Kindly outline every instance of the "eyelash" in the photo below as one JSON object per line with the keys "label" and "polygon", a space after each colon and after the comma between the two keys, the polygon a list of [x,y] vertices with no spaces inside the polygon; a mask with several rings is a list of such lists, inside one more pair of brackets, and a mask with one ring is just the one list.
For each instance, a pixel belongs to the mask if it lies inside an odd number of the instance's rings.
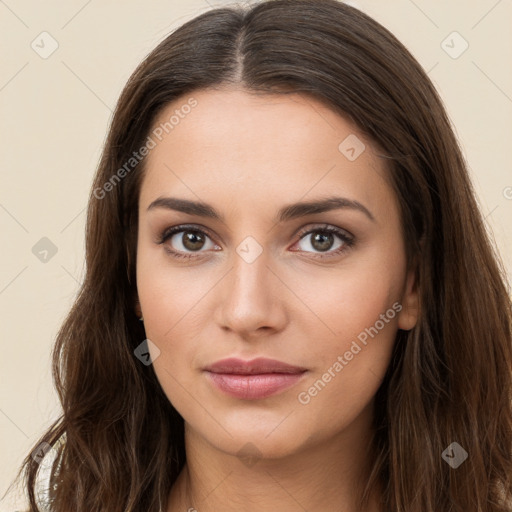
{"label": "eyelash", "polygon": [[[337,256],[353,247],[356,238],[348,235],[345,231],[333,226],[327,225],[322,226],[299,232],[299,241],[309,234],[316,233],[332,233],[338,236],[344,244],[337,249],[324,254],[320,253],[315,253],[314,259],[325,259]],[[176,233],[189,231],[196,232],[211,238],[208,232],[193,225],[178,225],[173,227],[166,229],[160,234],[156,243],[162,245]],[[196,257],[195,253],[184,253],[177,251],[165,246],[164,248],[167,253],[174,258],[188,260],[191,258]]]}

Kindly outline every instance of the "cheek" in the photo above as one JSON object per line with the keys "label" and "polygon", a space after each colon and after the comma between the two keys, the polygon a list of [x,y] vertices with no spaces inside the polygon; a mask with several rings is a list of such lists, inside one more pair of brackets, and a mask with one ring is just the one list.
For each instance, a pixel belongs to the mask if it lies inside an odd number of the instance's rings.
{"label": "cheek", "polygon": [[[195,326],[194,317],[200,309],[200,303],[204,296],[215,285],[215,277],[212,272],[201,271],[200,267],[192,268],[184,266],[180,267],[170,262],[162,247],[152,248],[139,248],[137,259],[137,289],[140,302],[143,309],[144,323],[148,338],[163,343],[176,339],[176,333],[185,323],[188,328]],[[189,332],[189,337],[194,336],[193,332]]]}
{"label": "cheek", "polygon": [[[369,328],[399,300],[403,283],[402,266],[398,255],[394,256],[394,264],[391,258],[386,258],[384,252],[375,250],[366,254],[362,257],[355,257],[342,263],[339,268],[323,269],[298,280],[296,274],[287,276],[289,282],[294,282],[294,291],[311,313],[296,315],[295,321],[302,323],[302,327],[310,334],[310,340],[318,339],[319,335],[327,341],[321,353],[328,353],[334,350],[341,350],[348,341],[353,339]],[[391,310],[385,319],[385,326],[379,325],[384,335],[397,326],[397,308]],[[314,351],[319,348],[314,346]],[[313,330],[316,329],[316,337]]]}
{"label": "cheek", "polygon": [[[396,255],[394,265],[390,264],[380,251],[380,258],[362,258],[330,275],[316,276],[314,280],[303,281],[299,294],[307,298],[307,304],[316,315],[306,315],[301,319],[299,328],[308,340],[316,340],[304,347],[304,360],[313,362],[314,366],[309,379],[298,389],[297,402],[311,415],[315,409],[320,414],[322,410],[331,409],[329,416],[332,427],[341,426],[346,419],[358,414],[371,400],[381,383],[389,364],[398,328],[398,314],[402,307],[399,300],[402,282],[401,263]],[[330,409],[338,403],[341,408]]]}
{"label": "cheek", "polygon": [[330,321],[336,330],[336,336],[326,336],[317,343],[314,349],[308,348],[308,360],[316,362],[310,375],[295,392],[297,419],[308,423],[310,429],[320,435],[343,430],[369,407],[384,377],[390,362],[397,331],[397,315],[401,305],[397,302],[390,304],[386,292],[379,295],[374,294],[368,300],[361,302],[359,309],[354,309],[354,314],[347,314],[342,305],[338,308],[337,321],[333,314]]}
{"label": "cheek", "polygon": [[175,368],[185,367],[184,363],[189,361],[197,348],[195,344],[199,337],[202,328],[196,317],[198,311],[197,306],[205,292],[192,284],[188,289],[178,278],[171,279],[163,273],[158,273],[154,269],[147,273],[147,279],[145,279],[145,272],[141,272],[141,284],[138,291],[143,312],[146,337],[156,345],[160,352],[158,357],[154,362],[155,369],[166,367],[169,371],[176,372]]}
{"label": "cheek", "polygon": [[189,406],[189,396],[187,392],[194,389],[194,374],[191,370],[196,356],[204,349],[199,341],[205,337],[200,335],[204,330],[205,314],[201,305],[205,303],[205,299],[215,283],[215,278],[205,271],[200,278],[189,268],[173,268],[165,261],[165,257],[156,257],[146,251],[141,251],[137,263],[137,285],[139,299],[143,309],[144,325],[146,336],[158,349],[156,358],[152,355],[153,367],[163,390],[173,405],[181,411]]}
{"label": "cheek", "polygon": [[[188,397],[187,390],[194,390],[194,384],[192,380],[191,363],[198,348],[195,344],[195,340],[199,339],[198,332],[193,332],[197,325],[193,320],[194,313],[193,306],[200,299],[193,293],[189,294],[184,291],[182,285],[174,279],[170,279],[154,268],[146,273],[142,270],[140,274],[141,282],[139,289],[139,296],[143,309],[145,336],[156,346],[155,353],[151,352],[152,366],[162,389],[173,406],[181,412],[188,407]],[[155,277],[160,274],[159,278]]]}

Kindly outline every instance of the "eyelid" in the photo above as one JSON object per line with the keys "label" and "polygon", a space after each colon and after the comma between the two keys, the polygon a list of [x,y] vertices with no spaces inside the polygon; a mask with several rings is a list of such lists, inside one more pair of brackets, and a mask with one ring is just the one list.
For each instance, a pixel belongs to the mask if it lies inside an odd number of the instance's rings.
{"label": "eyelid", "polygon": [[[158,236],[156,243],[161,243],[162,239],[167,237],[169,234],[187,230],[204,232],[207,235],[213,240],[216,238],[208,228],[200,224],[193,224],[187,223],[185,224],[178,224],[164,229]],[[352,233],[345,229],[328,223],[313,223],[307,225],[310,227],[303,227],[296,231],[293,237],[299,237],[299,239],[313,231],[324,229],[329,230],[333,228],[338,231],[346,233],[347,237],[354,239],[355,237]]]}
{"label": "eyelid", "polygon": [[182,231],[196,231],[201,232],[208,236],[208,237],[214,241],[215,237],[209,229],[202,225],[198,224],[178,224],[166,228],[157,235],[157,240],[155,240],[155,243],[163,243],[171,236]]}
{"label": "eyelid", "polygon": [[300,229],[295,236],[297,236],[300,238],[306,234],[308,234],[312,232],[326,230],[334,233],[338,232],[346,234],[346,238],[355,239],[355,236],[347,230],[339,227],[332,224],[326,223],[314,223],[308,227]]}

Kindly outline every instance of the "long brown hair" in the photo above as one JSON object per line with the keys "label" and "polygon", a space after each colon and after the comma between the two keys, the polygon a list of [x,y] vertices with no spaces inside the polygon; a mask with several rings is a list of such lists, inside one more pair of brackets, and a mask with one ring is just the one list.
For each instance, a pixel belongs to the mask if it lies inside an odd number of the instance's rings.
{"label": "long brown hair", "polygon": [[[362,12],[333,0],[269,0],[253,6],[213,9],[184,24],[157,46],[132,74],[118,102],[90,196],[86,232],[86,275],[75,303],[58,334],[53,352],[53,378],[64,411],[33,448],[54,445],[57,455],[50,482],[51,511],[156,512],[166,509],[168,494],[185,461],[183,420],[164,394],[151,366],[142,365],[133,352],[146,337],[134,310],[138,199],[145,159],[127,168],[126,163],[146,142],[156,115],[170,102],[201,89],[232,83],[258,94],[296,92],[316,98],[357,125],[374,144],[390,171],[392,185],[399,201],[408,264],[416,264],[421,313],[415,329],[397,332],[392,361],[376,397],[372,468],[361,499],[361,508],[377,484],[382,489],[384,510],[400,512],[510,512],[512,492],[512,308],[504,268],[485,227],[459,146],[440,98],[425,72],[402,44],[391,33]],[[32,511],[36,511],[35,486],[39,463],[30,453],[21,467]],[[467,459],[455,470],[441,456],[454,441],[468,453]]]}

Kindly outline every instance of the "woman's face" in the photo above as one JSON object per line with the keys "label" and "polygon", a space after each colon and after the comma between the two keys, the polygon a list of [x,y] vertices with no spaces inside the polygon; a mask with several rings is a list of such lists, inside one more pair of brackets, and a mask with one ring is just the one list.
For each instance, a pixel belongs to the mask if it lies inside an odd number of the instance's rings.
{"label": "woman's face", "polygon": [[[154,369],[164,391],[193,434],[226,453],[238,454],[250,442],[263,457],[278,457],[298,452],[370,423],[372,400],[388,367],[397,329],[411,329],[416,321],[417,308],[413,274],[407,272],[398,206],[381,161],[355,126],[310,97],[299,94],[256,96],[240,90],[195,91],[191,96],[178,99],[161,112],[150,135],[152,142],[140,195],[137,258],[137,287]],[[220,364],[213,372],[205,369],[227,357],[249,362],[257,358],[268,358],[293,366],[261,364]],[[168,229],[183,226],[171,234]]]}

